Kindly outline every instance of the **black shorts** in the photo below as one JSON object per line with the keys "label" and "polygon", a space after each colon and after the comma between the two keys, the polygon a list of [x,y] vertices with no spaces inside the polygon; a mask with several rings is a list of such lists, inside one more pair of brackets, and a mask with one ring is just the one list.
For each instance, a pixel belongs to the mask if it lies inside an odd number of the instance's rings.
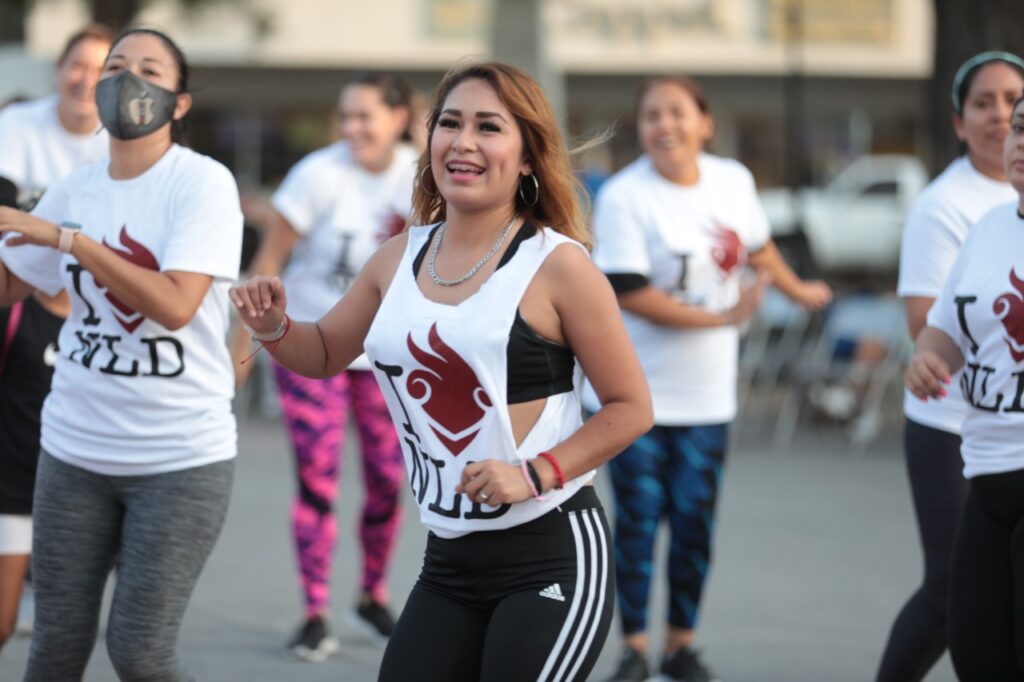
{"label": "black shorts", "polygon": [[449,541],[430,534],[421,573],[390,639],[379,674],[379,681],[466,681],[585,680],[596,661],[609,631],[614,605],[614,565],[607,520],[593,487],[585,486],[558,509],[530,522],[504,530],[475,532]]}

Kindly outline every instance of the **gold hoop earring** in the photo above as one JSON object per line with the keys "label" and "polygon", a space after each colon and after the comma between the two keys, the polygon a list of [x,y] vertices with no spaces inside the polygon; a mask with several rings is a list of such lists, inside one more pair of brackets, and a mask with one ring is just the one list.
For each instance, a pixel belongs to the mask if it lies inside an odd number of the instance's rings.
{"label": "gold hoop earring", "polygon": [[424,184],[424,173],[432,169],[429,164],[420,171],[419,177],[419,185],[428,196],[437,196],[438,192],[437,191],[431,192],[427,190]]}
{"label": "gold hoop earring", "polygon": [[518,194],[520,198],[526,206],[535,206],[539,200],[539,182],[535,174],[531,173],[530,175],[524,177],[529,177],[533,182],[534,190],[533,188],[534,196],[533,201],[527,200],[526,193],[524,192],[522,179],[519,185]]}

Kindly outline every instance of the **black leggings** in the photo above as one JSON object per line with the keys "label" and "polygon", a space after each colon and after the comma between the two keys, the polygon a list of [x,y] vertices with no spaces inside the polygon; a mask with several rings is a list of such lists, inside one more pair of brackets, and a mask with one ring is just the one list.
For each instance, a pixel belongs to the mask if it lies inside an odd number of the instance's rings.
{"label": "black leggings", "polygon": [[893,625],[876,677],[878,682],[920,682],[947,648],[946,630],[949,574],[957,527],[967,492],[967,482],[963,477],[959,435],[922,425],[907,418],[904,433],[906,460],[915,510],[924,556],[924,571],[922,584],[902,608]]}
{"label": "black leggings", "polygon": [[1005,473],[971,478],[954,553],[950,587],[949,635],[950,653],[957,676],[963,682],[1012,682],[1024,680],[1024,469]]}
{"label": "black leggings", "polygon": [[561,507],[533,521],[505,530],[476,532],[450,540],[429,535],[422,571],[389,640],[379,674],[380,682],[499,682],[585,680],[594,666],[609,630],[614,606],[614,578],[608,526],[594,489],[587,485]]}

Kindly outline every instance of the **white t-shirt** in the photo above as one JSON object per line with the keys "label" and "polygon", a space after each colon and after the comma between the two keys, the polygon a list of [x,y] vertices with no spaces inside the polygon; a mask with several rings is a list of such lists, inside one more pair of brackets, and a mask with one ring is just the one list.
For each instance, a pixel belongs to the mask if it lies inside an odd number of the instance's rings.
{"label": "white t-shirt", "polygon": [[[950,164],[918,197],[907,219],[902,237],[898,291],[898,296],[936,298],[941,292],[944,283],[971,226],[992,207],[1014,200],[1016,194],[1008,182],[1000,182],[983,175],[974,168],[967,157],[961,157]],[[915,422],[958,435],[967,407],[959,395],[952,394],[940,401],[921,401],[905,390],[904,414]]]}
{"label": "white t-shirt", "polygon": [[[273,205],[303,238],[296,246],[282,278],[288,293],[290,315],[296,320],[315,321],[324,315],[346,292],[357,274],[383,241],[402,230],[411,211],[411,198],[418,154],[410,147],[401,144],[395,151],[393,163],[381,173],[370,173],[353,160],[348,143],[339,142],[308,155],[291,170],[272,198]],[[364,354],[350,365],[351,369],[370,370],[369,363]]]}
{"label": "white t-shirt", "polygon": [[43,190],[81,166],[103,159],[109,154],[109,135],[102,127],[95,132],[83,135],[69,133],[60,122],[57,113],[58,97],[54,95],[29,102],[12,104],[0,111],[0,176],[10,179],[18,187],[20,200],[36,191]]}
{"label": "white t-shirt", "polygon": [[929,311],[928,324],[941,330],[951,337],[963,353],[965,364],[959,380],[960,389],[968,404],[961,432],[965,477],[1024,469],[1024,219],[1019,216],[1016,203],[996,207],[974,225],[963,245],[941,293]]}
{"label": "white t-shirt", "polygon": [[[597,196],[594,214],[595,242],[594,261],[606,274],[639,274],[681,302],[715,312],[725,312],[739,300],[741,274],[749,252],[760,250],[769,239],[769,223],[757,197],[754,180],[748,169],[736,161],[702,153],[698,160],[700,179],[695,186],[680,186],[663,178],[644,155],[605,182]],[[710,424],[730,421],[735,417],[738,331],[734,326],[703,329],[679,329],[660,326],[623,310],[626,327],[635,346],[651,390],[656,424],[668,426]],[[599,402],[588,385],[584,401],[588,409],[595,410]]]}
{"label": "white t-shirt", "polygon": [[73,308],[59,335],[59,352],[51,392],[43,405],[41,446],[55,457],[85,469],[108,475],[154,474],[200,466],[236,456],[236,426],[231,408],[234,374],[225,341],[229,323],[227,291],[239,270],[242,224],[237,186],[229,171],[218,162],[182,147],[173,146],[154,166],[137,178],[120,181],[110,179],[107,161],[88,165],[50,187],[33,213],[51,222],[69,221],[81,224],[83,233],[136,265],[159,271],[184,271],[210,275],[215,278],[192,321],[174,332],[132,310],[79,265],[76,258],[42,246],[0,247],[0,258],[21,280],[52,294],[66,287]]}

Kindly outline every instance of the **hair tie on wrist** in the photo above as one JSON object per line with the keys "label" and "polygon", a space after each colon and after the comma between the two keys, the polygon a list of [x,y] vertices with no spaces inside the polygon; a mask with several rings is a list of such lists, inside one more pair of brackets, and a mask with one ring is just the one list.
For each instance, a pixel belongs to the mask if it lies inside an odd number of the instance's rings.
{"label": "hair tie on wrist", "polygon": [[532,497],[539,501],[545,501],[545,498],[540,494],[540,485],[534,482],[534,476],[539,482],[539,478],[526,459],[520,463],[520,468],[530,490]]}

